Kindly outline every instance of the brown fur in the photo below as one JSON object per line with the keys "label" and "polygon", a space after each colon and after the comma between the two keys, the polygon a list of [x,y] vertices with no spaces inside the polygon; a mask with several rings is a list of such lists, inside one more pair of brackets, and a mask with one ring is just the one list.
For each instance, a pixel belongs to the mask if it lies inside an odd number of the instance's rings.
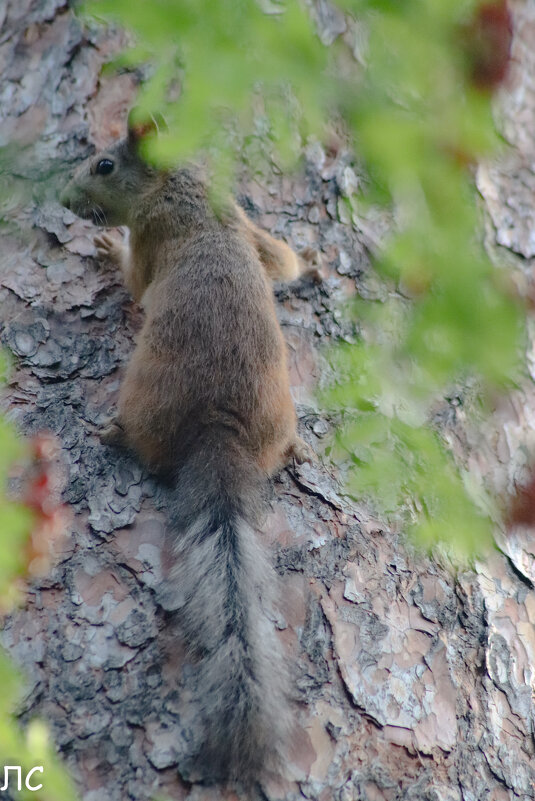
{"label": "brown fur", "polygon": [[292,281],[296,279],[305,271],[304,266],[296,253],[285,243],[273,237],[250,220],[242,209],[237,208],[240,221],[243,225],[245,234],[257,252],[260,260],[269,278],[273,280],[286,281]]}
{"label": "brown fur", "polygon": [[[282,745],[288,725],[283,659],[258,599],[260,594],[269,607],[276,579],[252,533],[260,518],[262,484],[295,453],[302,454],[289,387],[285,348],[267,276],[294,278],[299,268],[297,256],[285,245],[259,230],[233,203],[223,220],[213,213],[201,175],[191,167],[165,173],[151,168],[138,155],[138,135],[132,126],[126,139],[82,165],[62,194],[62,202],[76,213],[106,225],[128,225],[131,233],[129,250],[104,235],[96,239],[100,251],[118,260],[131,294],[145,306],[146,319],[120,390],[118,412],[103,438],[130,446],[151,469],[174,477],[177,503],[171,517],[177,561],[174,570],[173,606],[179,610],[191,652],[200,657],[199,674],[204,679],[205,742],[194,764],[204,779],[251,779],[259,774]],[[114,162],[111,174],[98,174],[103,158]]]}

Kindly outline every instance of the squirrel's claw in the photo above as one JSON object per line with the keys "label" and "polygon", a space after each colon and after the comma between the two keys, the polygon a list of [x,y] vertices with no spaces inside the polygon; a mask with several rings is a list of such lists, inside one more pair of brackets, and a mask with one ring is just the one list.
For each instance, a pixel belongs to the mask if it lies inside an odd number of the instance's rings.
{"label": "squirrel's claw", "polygon": [[124,249],[124,245],[116,239],[107,234],[99,234],[94,237],[93,241],[96,248],[97,255],[99,259],[106,259],[119,265],[120,263]]}
{"label": "squirrel's claw", "polygon": [[303,464],[305,461],[312,465],[318,461],[317,456],[311,446],[300,437],[296,436],[294,440],[288,448],[287,455],[289,460],[293,458],[297,464]]}

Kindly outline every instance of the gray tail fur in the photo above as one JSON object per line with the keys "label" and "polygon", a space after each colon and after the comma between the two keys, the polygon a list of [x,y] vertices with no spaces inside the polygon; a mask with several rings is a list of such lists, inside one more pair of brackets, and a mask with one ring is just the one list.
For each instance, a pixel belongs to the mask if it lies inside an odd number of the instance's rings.
{"label": "gray tail fur", "polygon": [[190,776],[206,781],[237,781],[249,784],[260,778],[266,768],[274,767],[286,738],[289,724],[286,667],[272,622],[267,617],[276,593],[277,577],[258,540],[255,529],[263,503],[266,479],[248,454],[238,446],[234,432],[222,426],[206,427],[194,440],[177,473],[174,507],[171,515],[174,561],[170,581],[182,632],[195,663],[197,702],[203,727],[203,740],[200,752],[194,759]]}

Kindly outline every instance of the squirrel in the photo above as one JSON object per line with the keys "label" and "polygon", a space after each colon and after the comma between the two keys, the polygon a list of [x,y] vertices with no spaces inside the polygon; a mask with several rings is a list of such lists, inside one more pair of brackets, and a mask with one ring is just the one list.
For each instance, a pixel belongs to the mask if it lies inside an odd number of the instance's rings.
{"label": "squirrel", "polygon": [[166,478],[173,488],[168,527],[172,539],[173,563],[168,584],[187,647],[196,664],[203,735],[202,749],[192,757],[195,775],[208,782],[255,782],[279,761],[291,730],[286,662],[266,611],[273,602],[278,578],[257,538],[269,478],[291,460],[311,460],[310,448],[296,435],[296,416],[290,392],[284,339],[276,315],[270,278],[293,277],[300,269],[298,257],[289,247],[257,228],[231,199],[223,215],[214,213],[203,176],[190,165],[167,171],[150,165],[141,155],[141,143],[158,132],[154,119],[138,124],[129,113],[127,137],[81,164],[61,194],[61,203],[77,215],[105,226],[127,226],[130,231],[129,248],[105,234],[95,237],[98,253],[118,262],[131,295],[145,306],[145,321],[119,391],[118,413],[99,434],[105,443],[131,448],[151,470]]}

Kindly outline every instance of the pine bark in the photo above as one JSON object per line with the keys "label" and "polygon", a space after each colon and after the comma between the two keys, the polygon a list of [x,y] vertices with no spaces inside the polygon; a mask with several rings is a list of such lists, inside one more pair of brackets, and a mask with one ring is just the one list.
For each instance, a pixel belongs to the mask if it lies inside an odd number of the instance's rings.
{"label": "pine bark", "polygon": [[[179,772],[196,724],[195,713],[187,704],[188,669],[180,643],[170,631],[154,592],[165,571],[164,522],[165,493],[133,459],[101,445],[95,431],[112,406],[143,313],[129,298],[115,270],[97,264],[92,239],[95,229],[58,205],[58,191],[77,162],[121,133],[140,78],[135,72],[100,73],[103,66],[124,44],[124,34],[112,28],[84,28],[64,0],[8,0],[0,9],[0,160],[6,183],[1,191],[0,303],[2,343],[15,357],[6,406],[25,435],[48,429],[59,438],[65,502],[73,510],[68,539],[51,574],[32,585],[26,606],[7,620],[2,641],[26,673],[28,693],[20,709],[21,724],[38,715],[47,721],[85,801],[235,798],[231,793],[188,784]],[[354,326],[340,321],[339,304],[355,291],[373,303],[384,293],[367,253],[381,239],[385,217],[350,222],[342,199],[357,181],[349,152],[310,146],[302,172],[289,179],[274,168],[257,180],[244,168],[239,189],[241,202],[254,220],[298,249],[310,246],[322,251],[326,280],[319,286],[307,280],[275,288],[279,315],[289,349],[292,383],[303,435],[321,457],[319,465],[287,468],[274,482],[272,508],[264,530],[284,585],[277,626],[293,666],[298,731],[283,774],[264,785],[264,799],[331,801],[481,801],[526,801],[535,797],[534,707],[535,665],[535,548],[532,537],[520,529],[471,570],[456,571],[412,551],[401,534],[388,530],[345,493],[329,454],[335,422],[320,408],[312,390],[330,374],[324,346],[355,337]],[[527,292],[535,255],[534,235],[535,4],[515,1],[514,67],[501,101],[501,126],[514,147],[506,160],[479,168],[478,185],[485,201],[487,245]],[[473,455],[474,467],[501,492],[521,477],[535,433],[535,390],[529,376],[513,398],[497,410],[493,429]],[[343,19],[319,2],[318,20],[326,43],[343,31]],[[455,405],[449,407],[451,430],[463,430]]]}

